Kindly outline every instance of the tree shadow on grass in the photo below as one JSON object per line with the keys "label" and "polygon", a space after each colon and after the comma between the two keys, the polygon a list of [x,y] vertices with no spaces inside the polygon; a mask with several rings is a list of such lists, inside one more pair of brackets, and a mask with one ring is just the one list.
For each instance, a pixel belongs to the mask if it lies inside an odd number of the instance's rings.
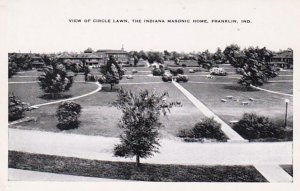
{"label": "tree shadow on grass", "polygon": [[110,86],[103,86],[101,90],[99,91],[104,92],[118,92],[120,88],[118,87],[113,86],[112,90]]}
{"label": "tree shadow on grass", "polygon": [[80,121],[78,121],[67,125],[66,124],[58,123],[56,127],[62,131],[65,130],[77,129],[79,127],[80,123]]}
{"label": "tree shadow on grass", "polygon": [[39,98],[47,100],[56,100],[63,99],[67,99],[72,97],[72,95],[68,94],[59,94],[54,97],[51,96],[51,94],[46,94],[39,96]]}
{"label": "tree shadow on grass", "polygon": [[242,92],[254,92],[259,91],[259,90],[249,87],[242,86],[238,84],[232,84],[228,85],[224,85],[223,88],[229,90],[237,91]]}

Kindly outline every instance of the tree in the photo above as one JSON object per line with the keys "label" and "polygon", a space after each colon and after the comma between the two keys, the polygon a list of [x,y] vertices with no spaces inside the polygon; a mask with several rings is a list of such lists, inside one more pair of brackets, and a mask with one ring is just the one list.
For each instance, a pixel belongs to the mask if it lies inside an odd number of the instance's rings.
{"label": "tree", "polygon": [[8,96],[8,115],[9,121],[13,121],[24,117],[25,115],[25,111],[27,111],[29,107],[29,104],[27,103],[22,102],[18,97],[13,94]]}
{"label": "tree", "polygon": [[87,48],[85,51],[84,49],[84,53],[93,53],[94,52],[92,48],[88,47],[90,48]]}
{"label": "tree", "polygon": [[69,90],[73,82],[73,76],[67,74],[65,67],[60,63],[58,62],[57,58],[50,58],[50,62],[51,66],[47,67],[42,75],[38,77],[39,84],[41,89],[46,93],[49,93],[51,96],[51,98],[55,98],[59,93]]}
{"label": "tree", "polygon": [[213,59],[215,63],[221,64],[225,59],[225,57],[221,49],[219,48],[217,48],[217,51],[212,55],[212,59]]}
{"label": "tree", "polygon": [[144,60],[148,60],[148,56],[142,49],[139,53],[139,58],[142,58]]}
{"label": "tree", "polygon": [[46,66],[51,66],[52,62],[55,57],[55,56],[48,54],[42,54],[41,57],[44,62]]}
{"label": "tree", "polygon": [[134,59],[134,66],[137,66],[138,60],[139,62],[140,57],[139,53],[136,51],[131,51],[129,52],[130,56]]}
{"label": "tree", "polygon": [[81,106],[78,104],[74,102],[62,102],[59,106],[56,112],[56,116],[58,119],[59,123],[57,126],[58,128],[62,130],[66,130],[70,129],[77,128],[79,124],[78,118],[80,114],[81,110]]}
{"label": "tree", "polygon": [[207,50],[198,54],[198,62],[199,66],[202,66],[203,68],[208,70],[209,71],[214,65],[214,63],[212,59],[212,54]]}
{"label": "tree", "polygon": [[155,93],[151,93],[147,90],[140,91],[139,93],[135,94],[131,91],[126,91],[121,88],[118,94],[118,98],[115,104],[117,108],[121,110],[123,114],[121,119],[119,123],[119,127],[124,130],[122,135],[120,136],[121,140],[121,143],[115,147],[114,152],[115,156],[126,157],[136,157],[136,163],[138,167],[140,164],[140,158],[147,158],[152,156],[154,152],[158,152],[158,147],[160,146],[158,137],[159,133],[158,130],[163,126],[159,119],[161,114],[165,116],[169,110],[172,106],[172,104],[169,104],[165,101],[168,95],[166,92],[159,95]]}
{"label": "tree", "polygon": [[151,64],[155,62],[157,62],[163,64],[164,62],[164,58],[162,54],[163,53],[157,52],[148,52],[148,60],[150,64],[151,62]]}
{"label": "tree", "polygon": [[260,49],[261,48],[255,47],[257,48],[250,47],[249,48],[244,50],[243,53],[245,55],[243,58],[243,62],[239,65],[242,76],[238,82],[238,83],[247,87],[250,87],[251,85],[258,86],[262,86],[268,79],[276,77],[279,73],[279,68],[274,65],[273,66],[270,62],[272,55],[271,51],[267,50],[265,47]]}
{"label": "tree", "polygon": [[169,51],[165,50],[163,52],[163,56],[164,60],[169,60],[171,55],[171,53]]}
{"label": "tree", "polygon": [[100,69],[102,76],[99,77],[99,83],[102,84],[107,83],[105,84],[110,84],[112,91],[113,86],[116,84],[118,84],[124,74],[124,72],[120,64],[117,63],[113,56],[110,56],[108,61],[106,65],[102,65]]}
{"label": "tree", "polygon": [[240,58],[244,57],[243,56],[241,53],[240,47],[239,46],[235,44],[232,44],[228,46],[224,49],[223,53],[226,61],[230,63],[233,66],[237,68],[241,66],[242,64],[242,60]]}
{"label": "tree", "polygon": [[18,69],[18,67],[16,63],[14,62],[9,61],[8,70],[8,77],[10,78],[17,73]]}
{"label": "tree", "polygon": [[9,53],[9,58],[10,62],[14,62],[17,65],[18,69],[23,70],[28,70],[32,69],[32,62],[30,54],[24,53]]}

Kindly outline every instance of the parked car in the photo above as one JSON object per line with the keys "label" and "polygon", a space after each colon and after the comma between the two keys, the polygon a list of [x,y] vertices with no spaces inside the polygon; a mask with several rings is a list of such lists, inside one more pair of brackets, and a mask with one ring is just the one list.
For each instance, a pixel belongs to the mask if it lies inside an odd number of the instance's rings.
{"label": "parked car", "polygon": [[221,68],[213,67],[214,68],[210,69],[210,75],[225,76],[227,75],[227,72],[223,69],[225,68]]}

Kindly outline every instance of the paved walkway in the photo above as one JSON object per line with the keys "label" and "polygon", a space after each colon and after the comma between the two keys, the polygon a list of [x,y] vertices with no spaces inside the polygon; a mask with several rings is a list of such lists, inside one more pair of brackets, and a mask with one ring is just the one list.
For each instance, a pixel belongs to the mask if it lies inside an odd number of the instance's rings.
{"label": "paved walkway", "polygon": [[255,165],[255,168],[270,182],[275,182],[279,183],[280,182],[291,182],[293,181],[293,177],[292,177],[286,172],[278,165]]}
{"label": "paved walkway", "polygon": [[[176,140],[162,139],[161,142],[160,152],[153,157],[140,162],[163,164],[205,165],[269,165],[292,164],[292,142],[257,143],[188,143]],[[134,159],[126,159],[113,156],[113,149],[115,145],[119,143],[120,139],[111,137],[81,135],[65,133],[44,132],[33,130],[25,130],[9,128],[9,150],[19,151],[52,155],[57,155],[61,156],[112,161],[134,161]]]}
{"label": "paved walkway", "polygon": [[[214,117],[215,120],[221,124],[222,131],[226,134],[230,141],[237,142],[246,142],[246,140],[244,139],[237,133],[228,125],[201,102],[188,91],[179,84],[178,83],[173,81],[173,84],[192,102],[205,116],[210,117]],[[280,163],[276,164],[263,164],[265,165],[258,164],[253,161],[255,163],[249,163],[251,164],[270,182],[292,182],[293,178],[280,167],[279,166]],[[235,159],[233,160],[240,160],[237,158],[239,158],[237,153],[232,153]],[[265,149],[260,149],[262,150],[257,150],[257,152],[253,153],[253,156],[259,156],[258,152],[263,150]],[[248,147],[244,147],[247,153],[251,153],[249,149],[246,148]],[[249,146],[254,143],[250,143],[245,145]],[[221,152],[220,150],[221,156],[223,156],[222,150]],[[233,150],[234,152],[234,148],[230,148]],[[269,154],[267,151],[265,154]],[[289,148],[292,149],[292,146]],[[244,160],[248,160],[246,159],[241,159]],[[226,154],[224,157],[226,158]]]}
{"label": "paved walkway", "polygon": [[250,85],[251,87],[259,90],[268,92],[269,93],[281,95],[286,96],[293,97],[293,95],[292,94],[288,94],[280,92],[269,90],[262,88],[256,86]]}
{"label": "paved walkway", "polygon": [[174,81],[173,80],[173,84],[190,100],[206,117],[213,117],[217,122],[221,124],[221,128],[224,133],[229,139],[231,141],[247,142],[248,141],[244,139],[237,133],[227,124],[215,114],[207,107],[200,101],[188,91],[178,83]]}
{"label": "paved walkway", "polygon": [[98,83],[90,82],[86,82],[89,83],[96,84],[98,86],[96,90],[93,91],[86,94],[85,94],[78,96],[66,99],[54,101],[40,104],[34,105],[30,107],[39,107],[47,105],[55,104],[60,103],[66,101],[70,101],[78,99],[84,97],[91,95],[95,93],[96,93],[102,89],[102,85]]}

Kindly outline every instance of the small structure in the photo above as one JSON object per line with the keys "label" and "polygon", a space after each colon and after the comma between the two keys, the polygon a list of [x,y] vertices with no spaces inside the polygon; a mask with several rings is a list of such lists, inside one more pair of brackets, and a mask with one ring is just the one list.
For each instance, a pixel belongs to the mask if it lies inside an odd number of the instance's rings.
{"label": "small structure", "polygon": [[132,74],[135,74],[139,72],[135,69],[132,69]]}
{"label": "small structure", "polygon": [[209,79],[213,79],[214,77],[213,76],[209,74],[210,75],[206,75],[207,78]]}
{"label": "small structure", "polygon": [[195,73],[194,69],[189,69],[189,73]]}
{"label": "small structure", "polygon": [[242,102],[242,105],[249,105],[251,103],[249,101],[246,101]]}
{"label": "small structure", "polygon": [[127,75],[126,78],[129,79],[133,79],[133,76],[131,75]]}
{"label": "small structure", "polygon": [[229,123],[233,125],[239,122],[237,121],[239,120],[231,120]]}
{"label": "small structure", "polygon": [[249,98],[250,101],[254,101],[256,99],[252,98]]}
{"label": "small structure", "polygon": [[226,99],[233,99],[233,96],[229,95],[231,96],[226,96]]}
{"label": "small structure", "polygon": [[228,101],[225,99],[221,99],[221,102],[226,103]]}

